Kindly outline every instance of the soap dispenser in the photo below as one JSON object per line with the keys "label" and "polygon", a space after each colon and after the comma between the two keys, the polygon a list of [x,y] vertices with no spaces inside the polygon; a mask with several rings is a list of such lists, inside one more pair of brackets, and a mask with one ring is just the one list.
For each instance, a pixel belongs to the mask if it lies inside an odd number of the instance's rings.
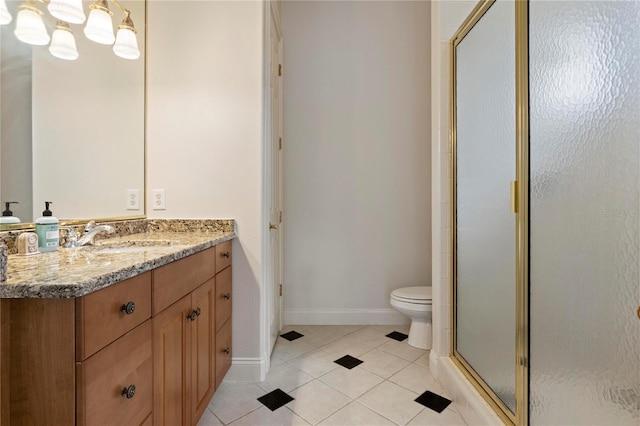
{"label": "soap dispenser", "polygon": [[49,209],[49,205],[53,203],[47,200],[45,203],[45,209],[42,214],[43,216],[36,219],[35,223],[36,233],[38,237],[38,245],[40,252],[54,251],[58,249],[59,243],[59,220],[53,216],[51,211]]}
{"label": "soap dispenser", "polygon": [[5,209],[2,213],[2,217],[0,217],[0,224],[11,224],[20,223],[20,219],[17,217],[13,216],[13,212],[10,209],[10,204],[17,204],[19,203],[15,201],[11,201],[9,202],[5,202]]}

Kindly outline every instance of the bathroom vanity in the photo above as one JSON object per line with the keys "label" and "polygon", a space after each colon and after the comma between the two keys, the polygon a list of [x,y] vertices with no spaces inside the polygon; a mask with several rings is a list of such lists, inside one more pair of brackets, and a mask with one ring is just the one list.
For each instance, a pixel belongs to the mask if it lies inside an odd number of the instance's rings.
{"label": "bathroom vanity", "polygon": [[232,229],[210,232],[146,232],[101,241],[92,247],[65,250],[28,257],[9,256],[8,282],[0,284],[1,308],[1,370],[0,421],[2,425],[42,424],[79,425],[113,424],[118,425],[196,425],[231,364],[232,260],[231,240],[235,235]]}

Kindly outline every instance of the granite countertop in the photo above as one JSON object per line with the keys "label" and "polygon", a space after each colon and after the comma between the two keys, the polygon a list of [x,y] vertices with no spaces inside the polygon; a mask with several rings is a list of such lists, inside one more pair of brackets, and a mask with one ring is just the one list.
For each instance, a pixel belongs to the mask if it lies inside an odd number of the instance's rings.
{"label": "granite countertop", "polygon": [[[0,283],[0,298],[73,298],[85,295],[166,264],[211,247],[236,237],[236,233],[227,229],[207,232],[179,232],[167,231],[138,233],[96,241],[96,245],[69,249],[61,248],[57,251],[28,256],[13,254],[8,256],[7,281]],[[138,247],[135,251],[117,250],[124,247]]]}

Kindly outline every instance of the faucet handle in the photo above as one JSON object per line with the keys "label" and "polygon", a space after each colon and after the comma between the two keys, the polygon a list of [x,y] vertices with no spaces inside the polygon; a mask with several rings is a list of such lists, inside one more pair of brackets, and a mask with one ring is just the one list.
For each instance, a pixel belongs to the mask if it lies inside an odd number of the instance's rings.
{"label": "faucet handle", "polygon": [[90,220],[85,226],[84,231],[86,233],[90,231],[95,225],[95,221],[94,220]]}
{"label": "faucet handle", "polygon": [[66,241],[63,246],[65,248],[73,248],[78,246],[77,242],[78,238],[78,237],[74,229],[70,226],[65,226],[61,228],[66,231]]}

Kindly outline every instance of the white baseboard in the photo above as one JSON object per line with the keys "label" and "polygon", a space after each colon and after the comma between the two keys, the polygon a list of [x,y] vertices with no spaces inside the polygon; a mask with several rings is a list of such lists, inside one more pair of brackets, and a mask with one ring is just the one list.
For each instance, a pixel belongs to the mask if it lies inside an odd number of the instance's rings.
{"label": "white baseboard", "polygon": [[266,373],[266,361],[262,358],[232,358],[232,364],[223,381],[245,381],[258,382],[264,380]]}
{"label": "white baseboard", "polygon": [[443,385],[445,389],[451,396],[457,407],[460,414],[468,425],[497,425],[502,426],[505,424],[451,360],[449,357],[438,357],[430,355],[430,369],[438,381]]}
{"label": "white baseboard", "polygon": [[392,325],[405,324],[409,323],[408,318],[393,309],[356,309],[334,310],[298,310],[293,309],[284,311],[284,325]]}

